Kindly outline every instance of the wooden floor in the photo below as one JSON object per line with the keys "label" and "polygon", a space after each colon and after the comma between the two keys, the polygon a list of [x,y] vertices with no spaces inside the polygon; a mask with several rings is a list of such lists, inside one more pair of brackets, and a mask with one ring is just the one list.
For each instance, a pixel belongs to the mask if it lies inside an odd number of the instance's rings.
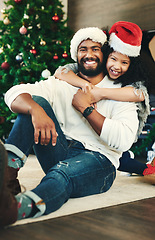
{"label": "wooden floor", "polygon": [[58,218],[52,219],[45,221],[18,226],[12,228],[0,230],[0,240],[101,240],[151,240],[155,239],[155,198],[146,199],[138,201],[131,203],[100,209]]}

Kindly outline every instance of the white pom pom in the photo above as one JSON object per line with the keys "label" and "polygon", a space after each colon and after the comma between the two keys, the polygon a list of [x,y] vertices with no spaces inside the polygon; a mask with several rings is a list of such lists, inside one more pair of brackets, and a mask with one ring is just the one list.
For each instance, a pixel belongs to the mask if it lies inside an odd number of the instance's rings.
{"label": "white pom pom", "polygon": [[46,70],[43,70],[41,74],[43,78],[49,78],[47,77],[51,76],[51,72],[47,69],[44,69]]}

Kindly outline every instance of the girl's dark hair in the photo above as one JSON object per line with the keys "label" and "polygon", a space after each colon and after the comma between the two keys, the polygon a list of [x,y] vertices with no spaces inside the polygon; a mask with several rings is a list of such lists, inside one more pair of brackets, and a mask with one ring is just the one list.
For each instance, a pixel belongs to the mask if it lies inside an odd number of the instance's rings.
{"label": "girl's dark hair", "polygon": [[[144,66],[139,56],[137,57],[130,57],[130,65],[127,72],[114,81],[114,85],[115,84],[121,83],[122,87],[127,86],[125,85],[130,85],[140,81],[141,82],[147,87],[148,83],[148,76]],[[114,51],[107,43],[103,45],[102,50],[104,59],[103,66],[105,75],[106,74],[108,74],[106,67],[106,64],[109,54],[113,52]]]}

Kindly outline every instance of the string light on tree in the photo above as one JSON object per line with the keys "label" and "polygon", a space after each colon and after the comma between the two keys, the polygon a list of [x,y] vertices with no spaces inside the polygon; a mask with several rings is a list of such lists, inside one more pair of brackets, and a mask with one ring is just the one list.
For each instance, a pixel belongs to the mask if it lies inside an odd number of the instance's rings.
{"label": "string light on tree", "polygon": [[58,40],[60,41],[56,41],[56,44],[62,45],[62,41]]}
{"label": "string light on tree", "polygon": [[24,19],[29,19],[29,16],[26,14],[24,14]]}
{"label": "string light on tree", "polygon": [[6,16],[5,11],[6,13],[6,9],[4,8],[2,9],[1,10],[2,16],[0,17],[4,18]]}
{"label": "string light on tree", "polygon": [[2,46],[0,49],[0,54],[4,52],[4,50]]}

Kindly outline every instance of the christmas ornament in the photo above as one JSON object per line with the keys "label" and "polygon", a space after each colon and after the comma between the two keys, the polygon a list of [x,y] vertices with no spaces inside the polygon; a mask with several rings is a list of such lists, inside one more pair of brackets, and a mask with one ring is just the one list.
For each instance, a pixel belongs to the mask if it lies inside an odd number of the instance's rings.
{"label": "christmas ornament", "polygon": [[63,58],[67,58],[68,57],[68,53],[67,55],[66,50],[62,55]]}
{"label": "christmas ornament", "polygon": [[22,2],[22,0],[14,0],[14,2],[18,4]]}
{"label": "christmas ornament", "polygon": [[22,26],[19,30],[19,32],[23,35],[27,33],[27,30],[25,26]]}
{"label": "christmas ornament", "polygon": [[0,124],[3,124],[5,122],[5,118],[2,116],[0,116]]}
{"label": "christmas ornament", "polygon": [[21,54],[19,54],[16,56],[16,60],[19,62],[21,62],[23,59]]}
{"label": "christmas ornament", "polygon": [[46,44],[46,42],[45,41],[41,39],[40,44],[41,46],[45,46]]}
{"label": "christmas ornament", "polygon": [[37,53],[36,49],[31,49],[30,52],[35,55],[37,54]]}
{"label": "christmas ornament", "polygon": [[7,17],[5,18],[4,18],[3,22],[5,25],[9,25],[11,23],[8,17]]}
{"label": "christmas ornament", "polygon": [[43,70],[41,74],[43,78],[49,78],[47,77],[51,76],[51,72],[47,69],[44,69],[46,70]]}
{"label": "christmas ornament", "polygon": [[57,54],[56,53],[53,57],[54,60],[58,60],[58,58],[59,58]]}
{"label": "christmas ornament", "polygon": [[1,68],[4,70],[8,70],[10,66],[8,62],[4,61],[6,62],[4,62],[1,64]]}
{"label": "christmas ornament", "polygon": [[59,17],[55,12],[55,14],[52,18],[52,19],[54,22],[58,22],[59,21]]}

